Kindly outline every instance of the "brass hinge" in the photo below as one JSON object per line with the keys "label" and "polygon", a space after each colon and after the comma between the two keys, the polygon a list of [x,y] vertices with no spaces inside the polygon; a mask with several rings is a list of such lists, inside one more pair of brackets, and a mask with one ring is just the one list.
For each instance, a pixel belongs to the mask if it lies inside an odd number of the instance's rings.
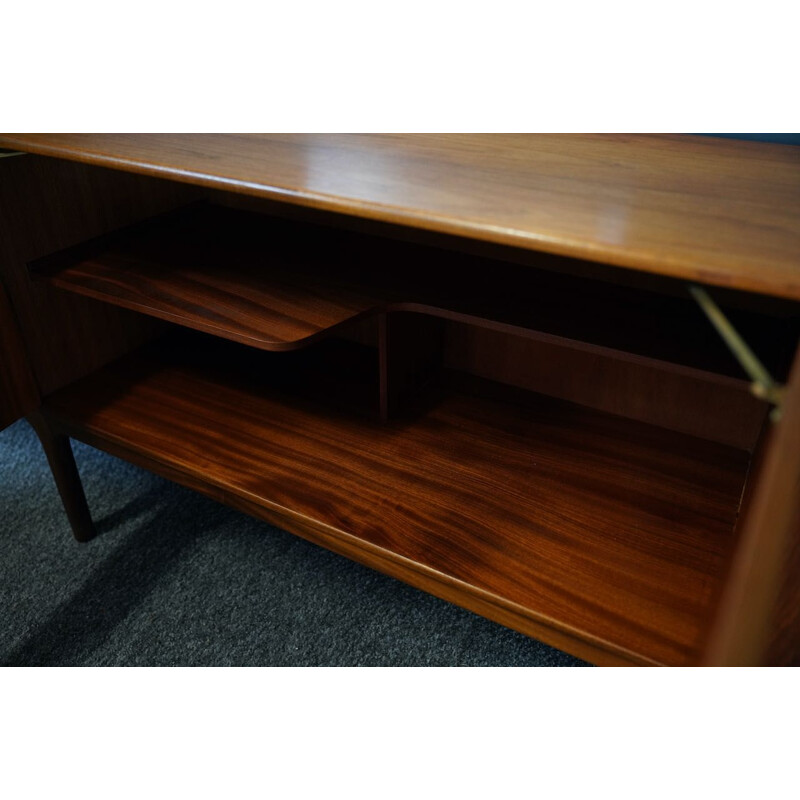
{"label": "brass hinge", "polygon": [[689,285],[688,289],[750,379],[751,383],[750,388],[753,395],[768,402],[774,406],[770,414],[770,419],[774,422],[779,421],[785,387],[774,380],[770,374],[722,311],[703,288],[696,285]]}

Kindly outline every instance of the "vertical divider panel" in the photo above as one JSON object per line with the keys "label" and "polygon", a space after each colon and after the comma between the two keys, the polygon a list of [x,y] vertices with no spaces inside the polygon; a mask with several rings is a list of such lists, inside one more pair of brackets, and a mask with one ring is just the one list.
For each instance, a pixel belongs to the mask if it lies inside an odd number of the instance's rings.
{"label": "vertical divider panel", "polygon": [[415,400],[419,394],[432,384],[442,369],[444,346],[444,320],[422,314],[409,312],[384,312],[379,315],[379,333],[380,417],[383,422],[401,415]]}

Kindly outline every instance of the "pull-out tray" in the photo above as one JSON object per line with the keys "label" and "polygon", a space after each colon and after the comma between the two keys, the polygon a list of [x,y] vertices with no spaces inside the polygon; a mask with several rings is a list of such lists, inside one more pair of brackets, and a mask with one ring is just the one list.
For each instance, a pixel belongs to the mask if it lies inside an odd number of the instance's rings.
{"label": "pull-out tray", "polygon": [[[31,265],[32,272],[61,288],[264,350],[281,351],[306,346],[360,317],[386,311],[413,311],[531,338],[549,340],[626,359],[656,361],[664,368],[694,371],[712,380],[734,379],[745,386],[745,376],[680,283],[672,288],[678,297],[638,290],[569,275],[570,260],[547,257],[548,269],[537,269],[425,246],[203,204],[199,204],[41,259]],[[738,328],[769,365],[775,367],[782,354],[775,346],[784,322],[760,314],[731,310]]]}

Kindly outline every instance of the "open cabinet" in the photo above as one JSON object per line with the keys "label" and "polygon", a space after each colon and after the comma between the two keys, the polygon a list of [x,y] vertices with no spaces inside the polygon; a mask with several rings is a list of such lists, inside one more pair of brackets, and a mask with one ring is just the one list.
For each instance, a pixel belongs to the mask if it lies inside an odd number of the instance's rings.
{"label": "open cabinet", "polygon": [[[796,659],[796,535],[800,465],[800,373],[797,300],[731,289],[711,289],[727,317],[784,389],[779,414],[750,392],[749,380],[677,276],[640,273],[563,254],[543,253],[403,227],[244,201],[233,191],[208,191],[172,200],[168,213],[138,213],[135,225],[106,225],[106,231],[24,258],[25,282],[53,303],[80,302],[87,316],[119,313],[141,336],[41,391],[43,399],[32,412],[81,539],[93,534],[65,437],[82,440],[461,606],[599,664],[761,663]],[[49,335],[70,335],[60,321]]]}

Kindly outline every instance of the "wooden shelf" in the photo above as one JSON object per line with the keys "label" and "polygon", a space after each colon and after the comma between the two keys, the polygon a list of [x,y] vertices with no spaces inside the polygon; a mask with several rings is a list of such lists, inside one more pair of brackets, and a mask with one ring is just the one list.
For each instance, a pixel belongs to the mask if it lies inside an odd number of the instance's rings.
{"label": "wooden shelf", "polygon": [[[269,220],[220,210],[210,213],[203,205],[164,216],[37,261],[32,268],[34,273],[48,278],[54,285],[86,296],[163,319],[167,321],[263,349],[278,351],[299,347],[374,309],[377,298],[360,295],[320,271],[320,245],[310,236],[290,236]],[[336,236],[329,236],[326,244],[333,246]]]}
{"label": "wooden shelf", "polygon": [[171,344],[161,343],[126,357],[45,399],[46,412],[67,434],[132,461],[432,593],[598,663],[649,663],[686,664],[695,662],[734,547],[734,527],[748,463],[747,453],[536,395],[507,393],[495,385],[446,386],[417,417],[382,425],[295,395],[291,387],[272,381],[274,359],[296,358],[188,336]]}
{"label": "wooden shelf", "polygon": [[798,218],[800,214],[800,147],[679,135],[575,134],[2,134],[0,146],[186,182],[381,221],[595,261],[653,273],[800,300]]}
{"label": "wooden shelf", "polygon": [[[336,331],[347,322],[384,311],[412,311],[532,338],[550,340],[628,360],[646,360],[670,367],[735,378],[744,385],[745,375],[688,295],[680,298],[568,275],[572,261],[548,257],[548,269],[541,270],[444,250],[202,204],[197,205],[33,262],[31,272],[61,288],[265,350],[279,351],[300,348]],[[787,338],[787,321],[731,308],[728,315],[770,368],[780,374]]]}
{"label": "wooden shelf", "polygon": [[[94,530],[66,435],[81,439],[449,601],[595,663],[755,665],[796,659],[798,584],[782,555],[797,550],[800,485],[800,356],[796,356],[800,293],[798,230],[800,149],[673,135],[155,135],[6,134],[0,144],[38,155],[5,161],[0,204],[11,223],[0,269],[10,308],[40,393],[0,365],[12,398],[3,421],[27,414],[40,436],[75,536],[85,542]],[[687,282],[703,283],[785,392],[777,423],[687,292]],[[162,218],[153,215],[200,200]],[[69,242],[78,246],[40,259]]]}

